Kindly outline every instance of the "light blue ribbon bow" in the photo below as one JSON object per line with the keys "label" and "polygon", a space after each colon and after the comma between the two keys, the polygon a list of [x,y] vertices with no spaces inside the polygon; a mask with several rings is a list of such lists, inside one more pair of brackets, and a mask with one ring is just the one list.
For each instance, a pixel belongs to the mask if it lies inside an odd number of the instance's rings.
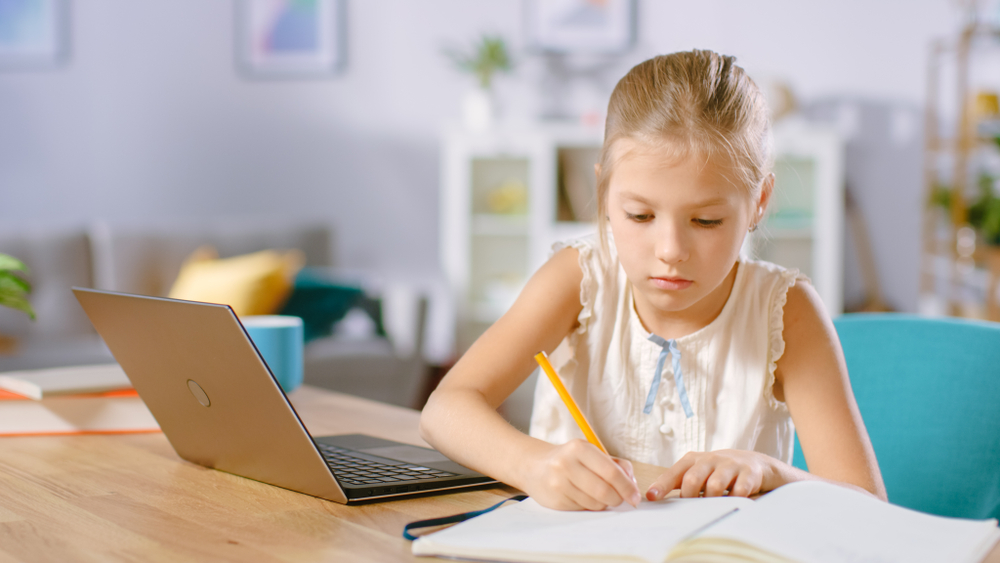
{"label": "light blue ribbon bow", "polygon": [[693,411],[689,401],[680,366],[680,352],[675,339],[666,340],[654,334],[650,334],[648,340],[656,344],[662,348],[656,364],[654,376],[643,411],[646,415],[650,413],[657,394],[661,379],[662,370],[664,366],[667,355],[671,355],[674,381],[684,412],[687,418],[693,417]]}

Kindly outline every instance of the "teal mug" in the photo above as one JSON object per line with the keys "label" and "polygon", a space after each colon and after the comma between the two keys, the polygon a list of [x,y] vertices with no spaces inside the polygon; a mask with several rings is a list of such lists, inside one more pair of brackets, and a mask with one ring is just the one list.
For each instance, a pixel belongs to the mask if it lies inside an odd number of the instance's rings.
{"label": "teal mug", "polygon": [[303,377],[303,325],[301,317],[284,315],[256,315],[239,318],[241,322],[275,378],[285,392],[290,392],[301,385]]}

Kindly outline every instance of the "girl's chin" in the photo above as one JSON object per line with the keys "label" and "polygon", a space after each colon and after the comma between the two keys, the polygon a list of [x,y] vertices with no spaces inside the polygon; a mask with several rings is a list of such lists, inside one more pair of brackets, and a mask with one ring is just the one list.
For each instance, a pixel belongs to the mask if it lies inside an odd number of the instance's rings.
{"label": "girl's chin", "polygon": [[656,295],[645,295],[647,303],[660,313],[666,313],[671,314],[684,312],[695,304],[696,300],[684,295],[663,295],[666,292],[658,291]]}

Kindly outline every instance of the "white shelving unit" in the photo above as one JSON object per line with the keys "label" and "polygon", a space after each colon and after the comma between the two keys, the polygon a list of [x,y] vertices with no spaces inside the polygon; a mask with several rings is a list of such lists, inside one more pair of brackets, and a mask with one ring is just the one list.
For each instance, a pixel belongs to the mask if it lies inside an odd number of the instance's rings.
{"label": "white shelving unit", "polygon": [[[507,125],[484,132],[471,132],[454,125],[444,131],[442,156],[440,252],[445,273],[458,299],[458,349],[461,353],[493,322],[507,310],[531,274],[547,260],[553,242],[595,231],[595,224],[573,216],[572,199],[580,211],[588,189],[593,190],[593,167],[604,135],[600,129],[565,125],[526,126]],[[573,187],[573,199],[561,193],[567,184]]]}
{"label": "white shelving unit", "polygon": [[780,122],[774,127],[775,177],[775,193],[769,206],[765,221],[751,237],[750,246],[752,256],[787,267],[795,267],[811,279],[829,314],[835,317],[843,312],[844,169],[844,144],[837,131],[825,125],[793,120]]}

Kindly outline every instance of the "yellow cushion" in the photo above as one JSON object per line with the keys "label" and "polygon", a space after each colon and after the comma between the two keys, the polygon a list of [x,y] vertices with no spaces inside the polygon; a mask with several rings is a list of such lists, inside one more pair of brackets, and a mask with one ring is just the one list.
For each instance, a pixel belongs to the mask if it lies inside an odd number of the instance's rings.
{"label": "yellow cushion", "polygon": [[230,305],[238,316],[276,313],[285,302],[293,286],[295,276],[304,263],[304,254],[296,250],[285,252],[269,250],[223,259],[217,258],[217,253],[211,247],[202,247],[195,251],[185,262],[169,293],[170,298],[226,304]]}

